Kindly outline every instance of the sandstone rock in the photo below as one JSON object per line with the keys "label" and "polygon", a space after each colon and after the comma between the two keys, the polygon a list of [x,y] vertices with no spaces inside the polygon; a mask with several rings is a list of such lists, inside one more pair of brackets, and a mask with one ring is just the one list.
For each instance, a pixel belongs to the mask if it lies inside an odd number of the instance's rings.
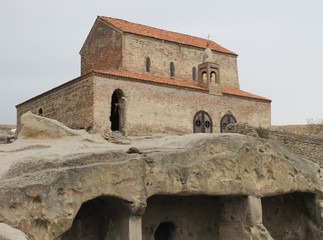
{"label": "sandstone rock", "polygon": [[7,134],[0,133],[0,144],[4,144],[8,143],[8,141],[9,135]]}
{"label": "sandstone rock", "polygon": [[[232,237],[230,230],[235,229],[235,239],[241,239],[239,233],[247,239],[292,239],[323,239],[321,203],[323,193],[323,181],[319,165],[291,153],[280,145],[265,139],[235,134],[197,134],[143,138],[131,138],[130,145],[114,144],[86,133],[68,129],[54,121],[28,114],[17,141],[11,144],[0,146],[0,221],[23,231],[32,239],[78,239],[82,235],[88,234],[93,239],[152,239],[155,231],[162,222],[174,229],[175,239],[210,239],[220,233],[223,239]],[[126,153],[130,147],[140,149],[140,154]],[[102,227],[106,232],[102,233]]]}
{"label": "sandstone rock", "polygon": [[139,149],[135,147],[130,147],[127,151],[126,153],[131,154],[135,154],[136,153],[140,154],[141,153]]}
{"label": "sandstone rock", "polygon": [[13,142],[15,139],[15,130],[16,126],[14,125],[6,125],[0,124],[0,144],[5,144]]}
{"label": "sandstone rock", "polygon": [[21,139],[55,139],[64,137],[68,137],[80,135],[80,132],[71,129],[62,124],[56,120],[50,119],[35,115],[30,112],[26,112],[28,113],[23,114],[21,118],[21,122],[22,128],[18,136]]}
{"label": "sandstone rock", "polygon": [[231,123],[225,128],[225,132],[228,133],[237,133],[249,136],[257,137],[259,136],[255,128],[253,127],[252,127],[246,123]]}
{"label": "sandstone rock", "polygon": [[28,239],[25,234],[18,230],[13,228],[6,224],[0,223],[0,240],[28,240]]}

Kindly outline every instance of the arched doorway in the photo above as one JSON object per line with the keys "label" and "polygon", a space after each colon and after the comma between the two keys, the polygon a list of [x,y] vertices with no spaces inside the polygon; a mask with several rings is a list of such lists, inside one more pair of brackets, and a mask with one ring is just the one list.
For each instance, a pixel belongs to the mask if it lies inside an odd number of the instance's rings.
{"label": "arched doorway", "polygon": [[41,108],[38,109],[38,114],[39,116],[43,116],[43,109]]}
{"label": "arched doorway", "polygon": [[227,125],[231,123],[237,123],[237,121],[233,115],[231,114],[225,114],[222,118],[220,124],[220,129],[221,133],[223,133]]}
{"label": "arched doorway", "polygon": [[207,112],[203,111],[200,111],[195,114],[193,122],[194,133],[212,133],[212,126],[213,128],[212,120],[210,116]]}
{"label": "arched doorway", "polygon": [[114,131],[122,131],[124,127],[124,117],[125,107],[124,94],[122,90],[120,89],[116,89],[113,93],[111,97],[111,114],[110,112],[111,130]]}

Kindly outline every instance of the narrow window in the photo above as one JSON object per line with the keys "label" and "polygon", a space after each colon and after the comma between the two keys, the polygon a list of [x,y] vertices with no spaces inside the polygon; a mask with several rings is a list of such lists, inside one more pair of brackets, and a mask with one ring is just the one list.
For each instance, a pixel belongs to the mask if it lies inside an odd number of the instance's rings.
{"label": "narrow window", "polygon": [[43,116],[43,112],[42,108],[39,108],[38,113],[39,116]]}
{"label": "narrow window", "polygon": [[192,80],[195,81],[196,79],[196,67],[193,67],[192,70]]}
{"label": "narrow window", "polygon": [[202,81],[203,83],[207,83],[207,74],[208,73],[204,72],[202,74]]}
{"label": "narrow window", "polygon": [[151,70],[151,62],[149,57],[147,57],[146,60],[146,72],[150,72]]}
{"label": "narrow window", "polygon": [[171,62],[170,65],[170,75],[171,77],[175,77],[175,67],[173,62]]}
{"label": "narrow window", "polygon": [[216,72],[211,72],[210,82],[214,82],[217,83],[217,79]]}

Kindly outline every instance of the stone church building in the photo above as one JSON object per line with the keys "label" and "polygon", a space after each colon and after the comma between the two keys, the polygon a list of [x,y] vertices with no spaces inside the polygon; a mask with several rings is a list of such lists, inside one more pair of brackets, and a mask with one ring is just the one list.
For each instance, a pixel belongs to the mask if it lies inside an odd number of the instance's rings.
{"label": "stone church building", "polygon": [[81,76],[17,105],[17,112],[18,132],[20,128],[20,116],[29,110],[39,115],[55,119],[74,129],[88,129],[103,134],[113,131],[119,131],[127,135],[144,135],[154,133],[163,133],[180,134],[196,132],[222,132],[225,126],[231,122],[246,122],[254,126],[269,127],[271,123],[270,100],[241,90],[239,86],[237,63],[237,54],[209,40],[129,22],[113,18],[100,16],[96,20],[80,52],[81,58]]}

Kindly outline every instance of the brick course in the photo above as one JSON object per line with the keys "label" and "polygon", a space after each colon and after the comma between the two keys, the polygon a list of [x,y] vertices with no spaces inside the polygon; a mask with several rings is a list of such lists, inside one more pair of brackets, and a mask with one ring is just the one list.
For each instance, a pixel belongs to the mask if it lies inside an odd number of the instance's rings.
{"label": "brick course", "polygon": [[207,93],[178,88],[161,86],[125,80],[109,77],[97,76],[94,80],[94,120],[96,129],[100,132],[107,131],[110,127],[110,123],[109,119],[111,106],[111,97],[114,90],[119,89],[123,91],[126,101],[125,106],[126,106],[124,119],[125,123],[125,132],[130,135],[144,135],[154,133],[193,133],[193,120],[194,116],[199,110],[203,110],[209,113],[213,121],[213,132],[220,132],[220,120],[226,113],[231,112],[239,122],[247,122],[254,126],[270,127],[270,102],[253,99],[255,100],[232,96],[221,96],[211,95]]}
{"label": "brick course", "polygon": [[[140,73],[146,73],[145,63],[147,57],[150,57],[151,63],[151,74],[157,76],[170,77],[170,63],[174,61],[175,67],[175,79],[181,79],[187,81],[192,81],[192,68],[201,64],[203,57],[204,49],[197,48],[184,45],[176,44],[165,41],[148,38],[134,35],[126,34],[124,37],[124,42],[122,66],[123,70]],[[227,87],[239,88],[237,68],[237,61],[236,56],[217,52],[213,52],[213,57],[220,67],[220,80],[222,85]]]}
{"label": "brick course", "polygon": [[[170,77],[170,64],[172,61],[175,65],[175,79],[179,79],[187,81],[192,81],[192,68],[197,67],[202,62],[203,54],[205,49],[166,41],[122,32],[111,27],[103,22],[99,19],[95,24],[92,29],[80,52],[81,56],[81,75],[85,74],[93,70],[109,70],[113,69],[122,70],[139,73],[146,73],[146,58],[149,57],[151,61],[151,74],[155,76]],[[237,56],[235,55],[213,51],[213,57],[220,67],[220,80],[222,85],[233,88],[239,88],[237,65]]]}
{"label": "brick course", "polygon": [[323,168],[323,136],[318,136],[307,134],[300,134],[286,131],[278,130],[269,130],[268,138],[272,140],[278,142],[288,149],[292,152],[304,158],[312,161],[318,163]]}
{"label": "brick course", "polygon": [[119,78],[92,73],[87,76],[76,80],[70,84],[63,85],[17,106],[18,128],[20,128],[19,117],[25,112],[30,110],[37,115],[39,107],[43,109],[44,116],[55,119],[63,123],[69,127],[77,129],[92,126],[93,130],[103,134],[111,129],[110,117],[111,107],[111,96],[115,90],[120,89],[124,94],[125,102],[124,117],[123,119],[125,126],[124,130],[126,134],[133,135],[144,135],[154,133],[193,133],[193,120],[194,116],[198,111],[203,110],[209,113],[213,122],[213,132],[220,132],[220,121],[223,116],[229,112],[233,114],[238,122],[247,122],[254,126],[270,127],[270,102],[259,100],[228,95],[219,96],[178,87],[163,86],[138,82]]}
{"label": "brick course", "polygon": [[20,129],[20,118],[22,114],[28,111],[32,111],[34,114],[38,114],[40,107],[43,111],[43,116],[55,119],[61,122],[71,128],[78,129],[87,127],[93,125],[93,82],[92,77],[77,79],[52,90],[37,97],[29,100],[16,106],[17,110],[17,123],[18,132]]}
{"label": "brick course", "polygon": [[105,24],[98,20],[93,27],[80,52],[81,58],[81,76],[89,72],[94,69],[98,70],[107,69],[120,69],[122,64],[122,34],[118,31],[114,29],[109,27]]}

